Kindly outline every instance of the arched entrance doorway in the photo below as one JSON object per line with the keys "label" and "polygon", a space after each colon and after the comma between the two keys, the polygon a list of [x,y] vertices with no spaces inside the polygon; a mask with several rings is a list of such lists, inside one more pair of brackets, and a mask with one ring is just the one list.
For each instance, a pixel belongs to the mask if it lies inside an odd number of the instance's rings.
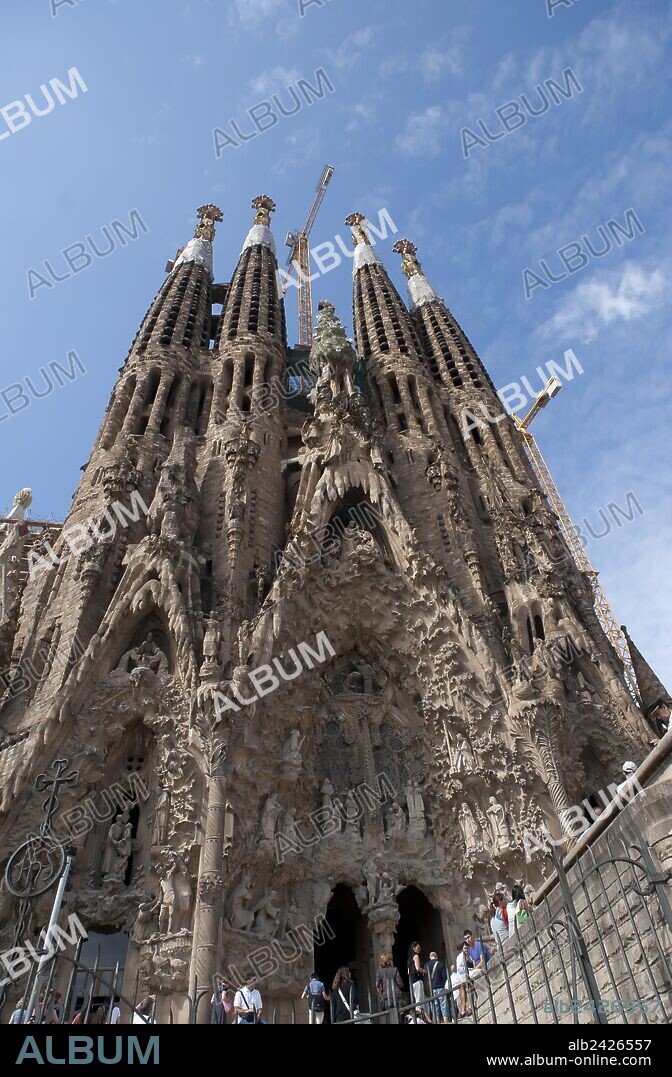
{"label": "arched entrance doorway", "polygon": [[[398,894],[397,901],[400,913],[393,946],[393,955],[394,963],[401,973],[405,986],[408,987],[407,956],[409,947],[412,942],[419,942],[421,946],[421,959],[423,964],[428,960],[430,951],[436,951],[438,958],[446,962],[446,951],[440,914],[421,891],[413,886],[408,886]],[[450,962],[445,966],[449,968]]]}
{"label": "arched entrance doorway", "polygon": [[318,976],[330,990],[337,969],[342,966],[349,966],[356,983],[360,1008],[365,1009],[369,1004],[369,997],[373,998],[373,983],[371,973],[373,962],[373,950],[371,937],[365,919],[360,911],[351,888],[344,884],[338,884],[333,891],[326,910],[326,920],[329,930],[323,931],[321,940],[314,948],[314,967]]}

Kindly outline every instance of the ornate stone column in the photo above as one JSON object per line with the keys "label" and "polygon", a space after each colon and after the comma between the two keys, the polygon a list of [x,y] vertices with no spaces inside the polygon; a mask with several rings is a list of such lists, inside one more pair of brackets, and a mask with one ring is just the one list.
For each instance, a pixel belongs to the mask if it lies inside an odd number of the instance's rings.
{"label": "ornate stone column", "polygon": [[[222,912],[222,897],[224,886],[223,867],[225,832],[226,798],[225,780],[216,776],[208,779],[205,835],[197,888],[193,951],[190,973],[190,994],[193,999],[195,989],[211,988],[217,969],[219,931]],[[197,1023],[204,1024],[210,1022],[210,1006],[204,1000],[198,1008]]]}

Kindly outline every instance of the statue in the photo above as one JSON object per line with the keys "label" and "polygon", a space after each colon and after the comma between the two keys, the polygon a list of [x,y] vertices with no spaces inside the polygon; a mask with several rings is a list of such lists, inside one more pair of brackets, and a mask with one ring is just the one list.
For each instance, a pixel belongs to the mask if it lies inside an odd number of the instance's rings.
{"label": "statue", "polygon": [[131,932],[131,938],[137,942],[141,942],[147,937],[149,925],[155,918],[155,913],[160,903],[160,898],[157,897],[152,900],[141,902],[138,907],[137,916]]}
{"label": "statue", "polygon": [[170,816],[171,799],[169,789],[165,787],[160,787],[159,790],[156,805],[154,827],[152,837],[152,846],[160,846],[165,842],[168,831],[168,824]]}
{"label": "statue", "polygon": [[252,888],[250,875],[245,873],[231,894],[231,909],[230,922],[232,927],[237,930],[250,930],[254,921],[254,912],[248,907]]}
{"label": "statue", "polygon": [[271,842],[273,841],[278,820],[282,810],[277,794],[273,793],[266,799],[262,814],[261,823],[262,839]]}
{"label": "statue", "polygon": [[361,807],[351,790],[347,793],[343,811],[345,822],[345,829],[357,842],[361,841],[360,823]]}
{"label": "statue", "polygon": [[191,877],[183,860],[175,852],[168,852],[165,864],[158,864],[157,869],[161,884],[161,905],[159,915],[159,931],[164,934],[174,935],[188,926],[192,889]]}
{"label": "statue", "polygon": [[424,801],[417,781],[412,781],[407,784],[405,791],[409,818],[409,829],[418,832],[424,833],[426,829],[426,824],[424,810]]}
{"label": "statue", "polygon": [[220,663],[221,629],[218,621],[216,617],[212,616],[206,619],[206,625],[203,643],[203,661],[201,669],[201,673],[206,675],[218,672]]}
{"label": "statue", "polygon": [[392,801],[388,809],[387,828],[387,832],[389,836],[393,836],[406,833],[406,818],[403,810],[400,804],[396,801]]}
{"label": "statue", "polygon": [[486,815],[488,816],[493,837],[495,853],[503,853],[507,851],[511,848],[511,838],[503,806],[499,804],[494,796],[490,796],[489,801],[489,806],[486,810]]}
{"label": "statue", "polygon": [[298,729],[294,729],[291,733],[284,745],[282,752],[282,762],[294,767],[300,767],[302,763],[301,747],[305,738]]}
{"label": "statue", "polygon": [[132,825],[130,821],[130,811],[127,806],[115,820],[110,829],[108,837],[108,853],[111,864],[103,878],[103,882],[123,882],[132,850]]}
{"label": "statue", "polygon": [[466,802],[462,802],[461,806],[458,813],[458,817],[465,843],[467,857],[483,851],[482,832],[469,806]]}
{"label": "statue", "polygon": [[282,825],[282,835],[290,842],[295,842],[297,841],[295,833],[296,829],[296,810],[292,805],[285,813]]}
{"label": "statue", "polygon": [[282,910],[274,904],[279,892],[272,888],[256,905],[254,911],[255,916],[253,929],[254,933],[272,937],[276,934],[278,927],[278,921]]}
{"label": "statue", "polygon": [[156,674],[168,670],[168,660],[165,654],[157,645],[155,641],[154,633],[150,631],[147,635],[146,640],[138,646],[131,649],[122,656],[117,667],[125,672],[130,672],[136,668],[145,668]]}
{"label": "statue", "polygon": [[378,889],[377,904],[393,904],[396,893],[396,888],[395,884],[387,872],[383,872],[380,877]]}
{"label": "statue", "polygon": [[455,747],[451,753],[452,759],[452,772],[457,775],[470,774],[474,772],[475,768],[475,760],[471,746],[464,734],[458,733],[456,739],[456,743]]}
{"label": "statue", "polygon": [[322,784],[321,791],[321,798],[322,796],[321,804],[322,808],[331,811],[333,807],[333,799],[334,787],[327,776]]}

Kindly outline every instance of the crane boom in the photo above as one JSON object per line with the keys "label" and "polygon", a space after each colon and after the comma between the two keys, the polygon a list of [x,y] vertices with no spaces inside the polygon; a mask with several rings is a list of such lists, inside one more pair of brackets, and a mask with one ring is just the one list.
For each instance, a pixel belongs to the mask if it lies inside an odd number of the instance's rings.
{"label": "crane boom", "polygon": [[286,265],[288,269],[295,262],[299,279],[298,294],[298,324],[299,332],[298,347],[309,349],[312,343],[312,292],[310,278],[310,261],[309,236],[329,183],[334,171],[333,166],[327,164],[323,169],[316,188],[316,194],[302,230],[298,232],[288,232],[285,241],[286,245],[291,249]]}
{"label": "crane boom", "polygon": [[623,665],[626,683],[635,702],[640,703],[636,677],[627,644],[599,581],[597,572],[593,567],[588,557],[583,544],[534,437],[526,427],[532,415],[522,422],[513,416],[517,428],[521,436],[530,461],[553,510],[557,515],[563,534],[576,565],[588,578],[592,586],[595,612],[601,625]]}

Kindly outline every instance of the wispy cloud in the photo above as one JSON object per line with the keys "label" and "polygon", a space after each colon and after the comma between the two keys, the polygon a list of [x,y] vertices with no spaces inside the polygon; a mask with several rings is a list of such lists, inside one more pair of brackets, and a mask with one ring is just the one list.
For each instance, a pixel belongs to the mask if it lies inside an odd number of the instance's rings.
{"label": "wispy cloud", "polygon": [[349,35],[336,49],[328,50],[329,63],[334,67],[345,70],[352,68],[359,62],[363,54],[374,42],[376,37],[373,27],[367,26]]}
{"label": "wispy cloud", "polygon": [[617,321],[629,321],[647,314],[663,295],[666,281],[665,275],[659,268],[648,272],[635,263],[628,263],[618,275],[604,273],[577,284],[573,292],[563,299],[558,310],[545,328],[550,332],[577,337],[585,343],[591,343],[602,329]]}
{"label": "wispy cloud", "polygon": [[284,6],[284,0],[233,0],[229,8],[229,21],[238,23],[247,28],[255,26],[274,15]]}
{"label": "wispy cloud", "polygon": [[444,125],[444,115],[441,105],[430,105],[423,112],[412,114],[408,119],[404,130],[396,137],[395,144],[397,150],[403,154],[411,156],[424,156],[435,157],[440,151],[440,138]]}
{"label": "wispy cloud", "polygon": [[285,68],[281,66],[276,66],[255,77],[250,83],[250,88],[253,93],[263,95],[279,91],[287,87],[299,78],[299,74],[297,68]]}

